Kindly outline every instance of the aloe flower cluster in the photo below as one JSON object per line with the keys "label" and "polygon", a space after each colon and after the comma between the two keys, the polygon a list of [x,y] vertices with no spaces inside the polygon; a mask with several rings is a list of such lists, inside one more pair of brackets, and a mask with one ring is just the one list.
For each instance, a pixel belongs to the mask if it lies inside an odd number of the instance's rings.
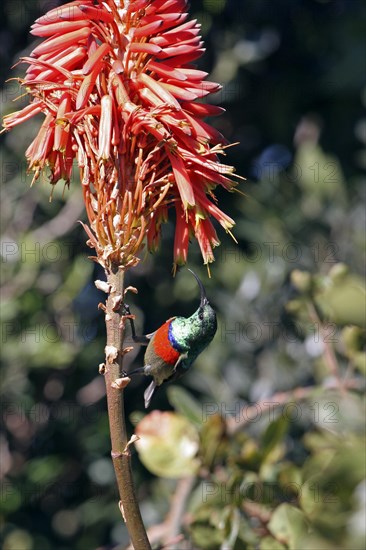
{"label": "aloe flower cluster", "polygon": [[31,34],[45,39],[26,57],[20,59],[29,65],[25,78],[20,81],[30,95],[30,103],[23,109],[3,118],[6,130],[42,112],[45,116],[37,136],[25,152],[30,168],[34,173],[33,181],[37,180],[44,169],[48,170],[52,186],[61,180],[69,184],[75,158],[79,167],[89,225],[89,244],[96,249],[99,262],[107,268],[114,264],[127,267],[136,263],[138,253],[146,241],[150,250],[155,250],[159,243],[162,223],[168,221],[168,210],[175,209],[174,263],[180,265],[186,263],[190,238],[197,238],[205,264],[213,261],[213,247],[220,244],[211,219],[215,218],[229,232],[235,222],[218,208],[213,190],[219,185],[230,191],[234,189],[233,168],[220,162],[218,156],[224,153],[226,142],[222,135],[204,121],[204,117],[221,114],[222,108],[199,101],[220,88],[219,84],[205,80],[207,73],[197,69],[193,63],[204,51],[199,33],[200,27],[195,20],[188,21],[187,0],[108,0],[97,2],[84,0],[72,2],[50,11],[33,24]]}

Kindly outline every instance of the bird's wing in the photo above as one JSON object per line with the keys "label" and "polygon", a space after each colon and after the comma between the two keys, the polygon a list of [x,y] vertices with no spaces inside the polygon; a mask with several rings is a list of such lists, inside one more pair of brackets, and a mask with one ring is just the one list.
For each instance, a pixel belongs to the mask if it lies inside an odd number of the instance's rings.
{"label": "bird's wing", "polygon": [[188,353],[187,352],[180,354],[180,355],[174,366],[174,369],[175,373],[178,367],[181,362],[182,361],[188,357]]}
{"label": "bird's wing", "polygon": [[[188,354],[183,352],[179,357],[174,366],[173,371],[170,377],[166,379],[159,385],[156,384],[154,380],[149,384],[144,393],[145,404],[145,408],[148,408],[151,400],[155,392],[164,384],[175,380],[180,377],[184,373],[177,370],[177,369],[182,361],[187,358]],[[146,364],[145,367],[146,370]],[[145,369],[140,369],[143,370]]]}

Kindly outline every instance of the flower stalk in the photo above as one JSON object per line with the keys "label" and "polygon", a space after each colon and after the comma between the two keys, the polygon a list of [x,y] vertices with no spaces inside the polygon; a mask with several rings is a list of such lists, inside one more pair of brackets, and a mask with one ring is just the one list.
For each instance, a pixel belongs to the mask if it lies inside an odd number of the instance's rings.
{"label": "flower stalk", "polygon": [[124,283],[124,271],[116,267],[107,279],[110,290],[105,306],[102,307],[105,311],[107,333],[106,360],[104,367],[104,373],[106,386],[108,413],[110,426],[111,444],[112,449],[111,454],[117,481],[120,498],[120,509],[131,539],[132,544],[135,550],[147,550],[151,549],[141,516],[134,486],[131,465],[130,441],[127,434],[124,409],[124,389],[118,382],[123,375],[123,358],[128,349],[124,349],[124,320],[123,309]]}

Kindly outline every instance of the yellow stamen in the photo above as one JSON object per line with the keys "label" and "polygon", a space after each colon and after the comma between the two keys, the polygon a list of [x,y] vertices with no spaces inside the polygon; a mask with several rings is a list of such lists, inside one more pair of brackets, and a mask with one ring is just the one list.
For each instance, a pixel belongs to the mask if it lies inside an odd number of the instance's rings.
{"label": "yellow stamen", "polygon": [[233,234],[229,229],[227,229],[227,233],[229,234],[236,244],[238,244],[238,242],[234,235]]}

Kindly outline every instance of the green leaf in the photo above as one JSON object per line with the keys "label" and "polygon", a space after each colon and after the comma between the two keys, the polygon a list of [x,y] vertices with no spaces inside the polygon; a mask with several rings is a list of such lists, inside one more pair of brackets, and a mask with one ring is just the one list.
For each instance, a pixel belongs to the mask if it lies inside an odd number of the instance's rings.
{"label": "green leaf", "polygon": [[328,286],[320,293],[316,297],[316,302],[326,317],[331,321],[341,325],[345,325],[349,324],[361,327],[366,327],[366,313],[365,302],[366,292],[364,280],[359,275],[350,274],[345,276],[340,280],[332,280]]}
{"label": "green leaf", "polygon": [[299,183],[308,197],[322,201],[331,197],[333,201],[340,203],[344,197],[344,179],[341,167],[337,158],[324,152],[320,146],[310,142],[304,142],[298,149],[294,164],[298,170],[300,169],[301,176],[299,179]]}
{"label": "green leaf", "polygon": [[147,469],[156,475],[169,478],[180,478],[194,474],[197,470],[200,464],[196,456],[199,446],[199,437],[196,428],[184,417],[172,412],[162,412],[156,410],[146,416],[136,427],[136,435],[140,438],[136,442],[136,446],[140,459]]}
{"label": "green leaf", "polygon": [[229,527],[230,531],[228,536],[222,545],[225,550],[233,550],[239,534],[241,518],[239,509],[234,507],[230,513],[230,518]]}
{"label": "green leaf", "polygon": [[363,350],[365,349],[366,341],[366,335],[365,331],[359,327],[355,326],[347,326],[343,328],[341,333],[343,348],[345,356],[351,360],[356,369],[358,369],[362,374],[366,375],[366,354]]}
{"label": "green leaf", "polygon": [[203,418],[202,405],[196,400],[182,387],[173,385],[168,388],[167,393],[169,401],[176,411],[184,416],[191,422],[198,427],[202,426]]}
{"label": "green leaf", "polygon": [[61,458],[57,456],[48,456],[48,457],[33,459],[28,462],[27,469],[27,473],[30,481],[34,483],[48,483],[52,481],[60,475],[64,468],[64,464]]}
{"label": "green leaf", "polygon": [[268,427],[264,433],[262,437],[262,448],[263,458],[265,459],[271,452],[283,439],[287,431],[288,425],[288,421],[285,417],[281,416],[271,423]]}
{"label": "green leaf", "polygon": [[0,490],[2,496],[0,500],[0,512],[6,516],[8,514],[17,510],[21,507],[22,503],[22,499],[23,491],[21,491],[15,486],[7,479],[3,479],[0,484]]}
{"label": "green leaf", "polygon": [[202,508],[196,513],[193,521],[190,526],[190,533],[195,546],[203,550],[218,550],[220,549],[225,537],[224,529],[225,517],[225,509],[209,507],[207,508]]}
{"label": "green leaf", "polygon": [[226,433],[226,424],[223,418],[219,414],[215,414],[207,417],[207,418],[202,427],[200,434],[201,438],[200,455],[205,466],[210,467],[218,460],[227,453],[227,443],[225,435]]}
{"label": "green leaf", "polygon": [[308,459],[303,468],[304,483],[301,489],[300,504],[307,517],[311,522],[313,528],[317,528],[322,532],[327,532],[327,538],[337,542],[349,531],[350,512],[355,508],[355,490],[364,478],[365,470],[365,442],[364,437],[344,432],[341,437],[333,435],[329,437],[324,434],[323,437],[329,448],[320,449],[316,439],[307,437],[306,441],[312,445],[313,455]]}
{"label": "green leaf", "polygon": [[299,550],[298,540],[300,539],[307,530],[307,527],[305,517],[301,510],[293,506],[286,503],[283,503],[275,510],[268,525],[269,530],[274,536],[277,539],[282,543],[287,544],[291,550]]}
{"label": "green leaf", "polygon": [[269,536],[262,539],[260,545],[260,550],[284,550],[286,547],[275,539]]}
{"label": "green leaf", "polygon": [[34,548],[32,535],[29,532],[22,529],[15,529],[10,532],[4,539],[4,544],[3,548],[6,550],[31,550]]}

